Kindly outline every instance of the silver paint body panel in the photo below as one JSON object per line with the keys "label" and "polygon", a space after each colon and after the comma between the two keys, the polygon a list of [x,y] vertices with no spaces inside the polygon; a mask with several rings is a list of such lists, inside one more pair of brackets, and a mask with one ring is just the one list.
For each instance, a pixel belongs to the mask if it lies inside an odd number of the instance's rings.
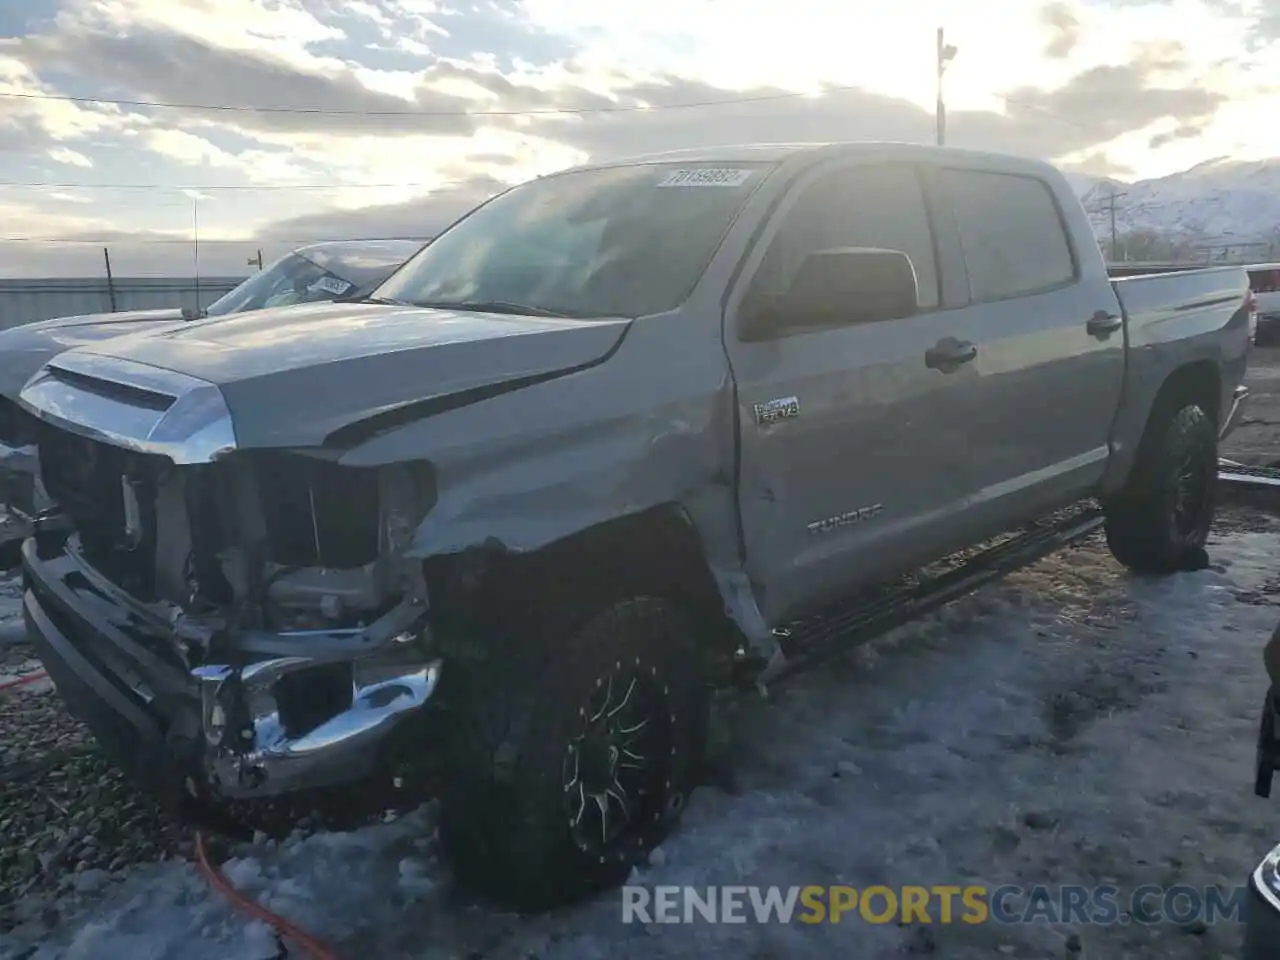
{"label": "silver paint body panel", "polygon": [[[58,362],[86,363],[111,379],[141,378],[140,366],[187,377],[184,396],[221,397],[226,416],[185,435],[169,413],[112,411],[66,395],[55,371],[46,369],[23,393],[24,406],[62,426],[191,461],[236,447],[316,446],[333,432],[389,410],[440,400],[431,410],[343,447],[339,459],[350,466],[430,459],[438,475],[438,500],[416,533],[411,552],[425,558],[495,541],[514,551],[531,551],[604,522],[668,505],[695,527],[729,615],[763,654],[773,653],[772,628],[864,584],[931,560],[1094,493],[1114,490],[1126,477],[1157,392],[1171,373],[1193,362],[1209,363],[1221,376],[1224,418],[1244,372],[1249,346],[1243,269],[1208,270],[1111,282],[1080,203],[1057,170],[1039,161],[899,144],[729,147],[675,155],[673,161],[752,159],[776,163],[751,195],[689,297],[676,310],[630,320],[550,320],[372,305],[301,307],[82,347]],[[855,171],[866,162],[955,167],[1036,177],[1050,188],[1062,212],[1078,266],[1072,283],[1031,297],[943,309],[908,318],[747,343],[737,333],[742,295],[796,191],[821,168]],[[978,344],[978,358],[953,375],[926,368],[923,352],[947,335]],[[1085,331],[1089,318],[1100,311],[1124,317],[1122,329],[1102,339]],[[480,389],[481,398],[447,402]]]}

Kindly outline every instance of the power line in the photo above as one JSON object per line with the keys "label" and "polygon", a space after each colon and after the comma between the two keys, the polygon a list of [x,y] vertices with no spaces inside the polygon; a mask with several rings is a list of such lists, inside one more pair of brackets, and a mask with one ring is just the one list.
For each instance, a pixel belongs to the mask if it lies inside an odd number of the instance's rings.
{"label": "power line", "polygon": [[1013,106],[1043,114],[1066,124],[1085,130],[1093,131],[1087,125],[1064,116],[1042,105],[1031,103],[996,93],[995,97],[1003,102],[1008,106]]}
{"label": "power line", "polygon": [[[811,97],[809,93],[795,92],[649,106],[640,105],[587,108],[560,107],[535,110],[455,112],[425,111],[363,111],[267,106],[214,105],[47,94],[0,92],[0,97],[179,109],[266,113],[291,113],[332,116],[525,116],[547,114],[634,113],[784,100]],[[0,180],[0,188],[81,190],[154,190],[228,192],[254,192],[383,189],[440,189],[458,185],[464,181],[454,180],[432,183],[410,182],[386,183],[284,183],[267,185],[231,184],[87,183],[89,182]],[[1081,129],[1088,129],[1085,125],[1065,117],[1046,107],[1001,95],[995,96],[1007,105],[1035,111]],[[825,87],[819,95],[861,89],[855,85]],[[10,238],[9,242],[57,242],[38,238]]]}
{"label": "power line", "polygon": [[[812,92],[792,92],[648,105],[644,104],[585,107],[560,106],[534,109],[429,111],[408,109],[398,110],[362,110],[325,108],[189,103],[51,94],[0,92],[0,97],[19,99],[119,106],[218,112],[388,118],[432,118],[455,117],[517,117],[547,115],[579,115],[652,112],[777,101],[813,97]],[[824,87],[817,95],[861,89],[858,85]]]}
{"label": "power line", "polygon": [[[34,243],[56,245],[92,245],[96,246],[111,245],[182,245],[194,243],[192,237],[138,238],[119,237],[111,238],[74,238],[23,236],[0,237],[0,243]],[[299,239],[268,237],[256,237],[240,239],[213,239],[203,238],[199,241],[202,246],[213,244],[286,244],[296,246],[318,243],[379,240],[405,240],[415,242],[426,242],[431,237],[382,237],[365,238],[341,237]]]}
{"label": "power line", "polygon": [[0,187],[66,189],[86,190],[90,189],[153,190],[228,191],[316,190],[353,189],[434,188],[457,186],[461,181],[453,180],[434,183],[401,182],[395,183],[289,183],[266,185],[240,184],[218,184],[208,185],[186,184],[53,182],[34,181],[0,180]]}
{"label": "power line", "polygon": [[[819,92],[794,91],[738,97],[708,99],[662,104],[640,104],[587,107],[558,106],[543,108],[511,110],[471,110],[437,111],[408,109],[396,110],[366,110],[258,105],[212,104],[35,93],[0,92],[0,98],[64,102],[118,106],[217,112],[383,118],[508,117],[644,113],[802,99],[864,89],[860,84],[825,86]],[[1046,114],[1071,125],[1087,129],[1085,125],[1065,117],[1048,108],[996,93],[996,97],[1007,104]]]}
{"label": "power line", "polygon": [[[443,189],[460,185],[467,181],[454,179],[430,183],[420,182],[349,183],[344,182],[255,184],[176,184],[154,183],[105,183],[54,181],[0,180],[0,188],[80,190],[154,190],[228,192],[252,192],[379,189]],[[1044,107],[1007,97],[997,96],[1007,104],[1042,113],[1063,122],[1084,129],[1088,127]],[[828,88],[834,90],[848,88]]]}

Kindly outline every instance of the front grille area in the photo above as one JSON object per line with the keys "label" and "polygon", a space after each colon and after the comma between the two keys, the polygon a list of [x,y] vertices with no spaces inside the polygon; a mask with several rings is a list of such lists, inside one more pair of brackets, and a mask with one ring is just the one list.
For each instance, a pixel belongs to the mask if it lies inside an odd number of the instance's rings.
{"label": "front grille area", "polygon": [[[154,594],[155,492],[160,462],[158,457],[135,453],[36,421],[36,437],[43,481],[47,492],[71,522],[79,536],[85,556],[122,587],[144,600]],[[139,512],[134,529],[131,533],[126,515],[124,481],[132,483]]]}
{"label": "front grille area", "polygon": [[260,451],[255,454],[257,487],[267,528],[268,559],[289,567],[325,566],[345,569],[368,563],[377,556],[379,545],[379,476],[375,468],[347,467],[316,458],[278,451]]}

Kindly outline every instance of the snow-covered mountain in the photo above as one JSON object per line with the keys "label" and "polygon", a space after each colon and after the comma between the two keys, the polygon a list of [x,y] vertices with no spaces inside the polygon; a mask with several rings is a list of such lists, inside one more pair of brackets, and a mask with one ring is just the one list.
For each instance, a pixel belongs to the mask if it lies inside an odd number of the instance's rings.
{"label": "snow-covered mountain", "polygon": [[1239,161],[1223,158],[1208,161],[1182,172],[1165,177],[1129,183],[1079,174],[1067,175],[1090,212],[1099,240],[1110,237],[1110,199],[1114,192],[1117,233],[1121,235],[1146,230],[1176,242],[1222,246],[1269,245],[1280,253],[1280,158],[1261,161]]}

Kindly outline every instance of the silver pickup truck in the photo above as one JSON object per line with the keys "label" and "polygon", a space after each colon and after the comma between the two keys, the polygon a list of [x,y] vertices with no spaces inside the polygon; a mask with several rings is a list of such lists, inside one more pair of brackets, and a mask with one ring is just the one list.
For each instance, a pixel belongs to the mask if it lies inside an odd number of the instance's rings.
{"label": "silver pickup truck", "polygon": [[[1111,282],[1081,206],[1057,170],[1030,160],[902,144],[724,147],[570,170],[514,187],[459,220],[379,287],[369,302],[296,307],[86,345],[56,357],[20,393],[56,504],[24,546],[25,614],[43,661],[65,700],[125,768],[190,813],[245,799],[382,777],[401,783],[414,764],[436,763],[443,845],[461,881],[525,910],[551,906],[615,883],[673,827],[698,780],[713,687],[771,680],[823,639],[856,636],[867,620],[848,603],[953,553],[1016,529],[1040,543],[1055,517],[1096,496],[1115,557],[1135,570],[1161,574],[1201,562],[1213,512],[1218,439],[1237,419],[1249,346],[1249,285],[1242,269],[1220,269]],[[931,594],[936,600],[973,587],[972,577]]]}

